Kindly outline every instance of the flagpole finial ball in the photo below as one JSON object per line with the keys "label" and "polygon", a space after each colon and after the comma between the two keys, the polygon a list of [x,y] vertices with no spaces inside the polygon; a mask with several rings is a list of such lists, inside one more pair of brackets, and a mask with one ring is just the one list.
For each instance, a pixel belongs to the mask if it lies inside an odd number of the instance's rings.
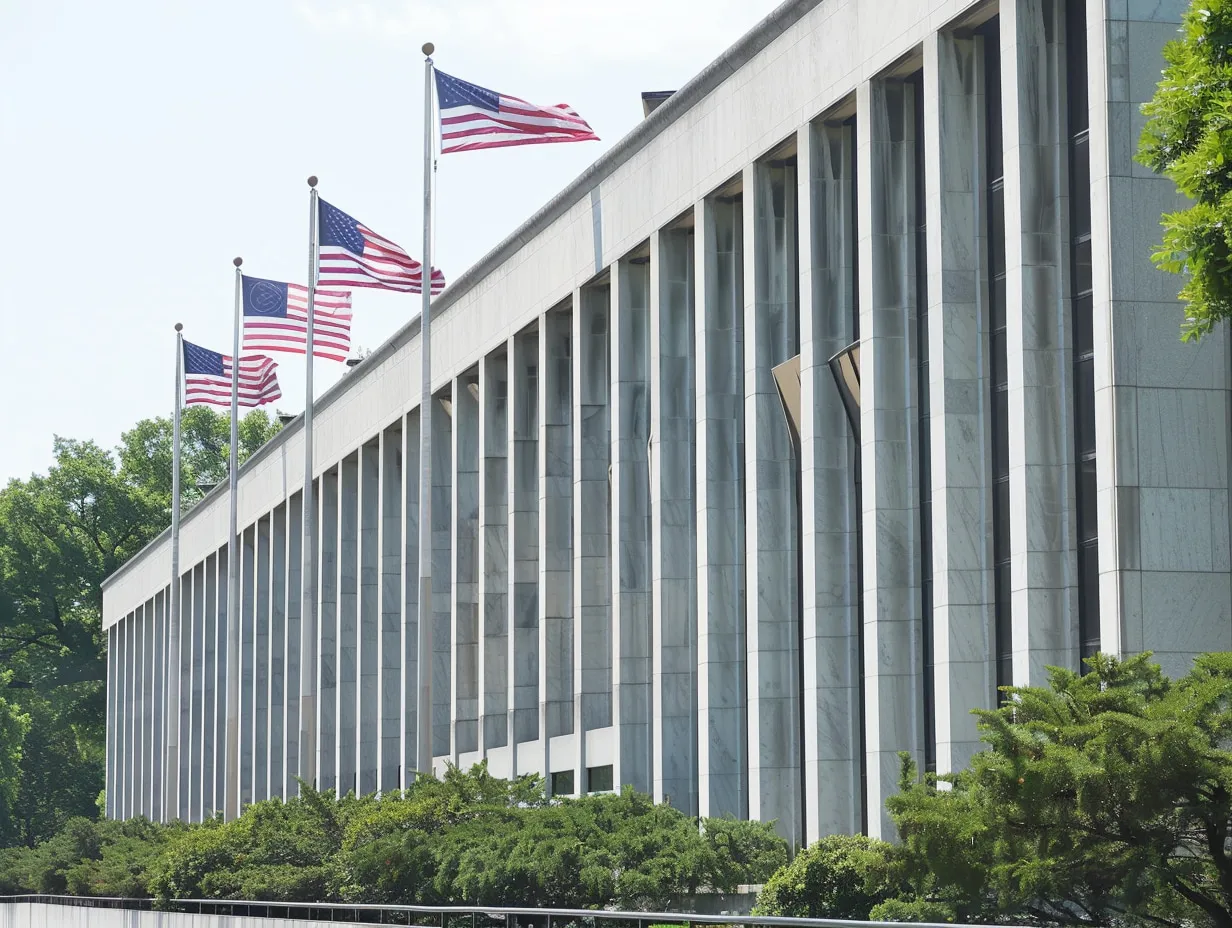
{"label": "flagpole finial ball", "polygon": [[237,257],[233,259],[233,264],[237,269],[242,265],[243,261],[242,257]]}
{"label": "flagpole finial ball", "polygon": [[308,176],[307,182],[312,189],[316,187],[318,183],[318,179],[316,175]]}
{"label": "flagpole finial ball", "polygon": [[430,56],[435,52],[435,47],[433,43],[429,42],[422,45],[422,50],[425,56]]}
{"label": "flagpole finial ball", "polygon": [[183,327],[182,323],[176,323],[174,328],[177,333],[182,332]]}

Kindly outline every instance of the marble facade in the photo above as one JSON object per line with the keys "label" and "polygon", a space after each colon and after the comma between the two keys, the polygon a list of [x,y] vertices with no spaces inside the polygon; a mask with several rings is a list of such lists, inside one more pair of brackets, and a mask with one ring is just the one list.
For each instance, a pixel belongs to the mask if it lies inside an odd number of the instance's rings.
{"label": "marble facade", "polygon": [[[107,672],[107,815],[197,819],[296,791],[299,776],[321,788],[368,793],[404,788],[419,771],[486,760],[494,775],[540,774],[556,796],[633,786],[692,815],[770,818],[795,846],[835,832],[894,836],[884,801],[897,787],[900,751],[939,773],[963,768],[980,744],[970,709],[996,706],[999,684],[1043,682],[1048,665],[1075,667],[1089,642],[1122,656],[1149,649],[1175,674],[1202,650],[1232,648],[1229,335],[1222,330],[1196,346],[1178,342],[1177,282],[1149,264],[1160,213],[1176,203],[1172,187],[1131,160],[1142,117],[1182,3],[1126,0],[789,0],[442,295],[433,309],[432,602],[419,604],[419,323],[411,322],[316,402],[314,518],[302,512],[304,429],[293,421],[240,471],[236,585],[228,587],[226,486],[184,514],[177,597],[171,597],[169,538],[159,538],[103,584]],[[1094,408],[1078,392],[1078,300],[1093,319]],[[858,342],[861,375],[855,411],[845,405],[829,360]],[[315,573],[301,583],[305,523],[314,522]],[[419,705],[419,661],[431,661],[431,705]],[[432,758],[415,757],[419,723],[432,727]],[[418,622],[432,622],[432,654],[418,654]],[[1089,157],[1089,183],[1076,172],[1075,145]]]}

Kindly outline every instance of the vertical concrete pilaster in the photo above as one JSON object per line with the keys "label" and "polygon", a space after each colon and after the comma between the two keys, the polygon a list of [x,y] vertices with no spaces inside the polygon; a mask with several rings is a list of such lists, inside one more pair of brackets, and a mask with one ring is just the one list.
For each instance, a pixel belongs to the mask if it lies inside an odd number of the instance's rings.
{"label": "vertical concrete pilaster", "polygon": [[744,488],[745,457],[744,408],[744,277],[742,200],[738,195],[705,199],[694,208],[699,230],[695,236],[696,336],[696,488],[698,659],[698,727],[699,815],[747,818],[749,807],[746,653],[746,599]]}
{"label": "vertical concrete pilaster", "polygon": [[321,475],[318,493],[314,495],[318,508],[316,524],[318,532],[318,600],[319,644],[317,702],[316,774],[321,791],[336,789],[344,793],[345,789],[337,781],[338,690],[339,686],[338,589],[339,465]]}
{"label": "vertical concrete pilaster", "polygon": [[802,846],[800,647],[798,458],[772,368],[798,354],[797,180],[794,161],[778,160],[754,164],[744,169],[744,236],[745,312],[744,366],[746,445],[746,555],[748,586],[748,727],[750,794],[749,815],[754,818],[777,820],[778,830],[794,848]]}
{"label": "vertical concrete pilaster", "polygon": [[[544,659],[540,646],[539,621],[539,488],[538,465],[539,427],[539,345],[541,324],[530,331],[524,331],[511,338],[508,349],[509,367],[508,443],[510,458],[508,471],[509,573],[508,649],[507,654],[510,768],[515,777],[521,769],[538,767],[540,758],[523,756],[519,746],[545,737],[539,721],[539,668]],[[547,776],[547,766],[540,768]]]}
{"label": "vertical concrete pilaster", "polygon": [[[433,495],[431,505],[433,546],[432,583],[433,594],[432,603],[435,624],[433,631],[434,662],[433,685],[433,758],[453,757],[452,686],[454,668],[453,585],[453,534],[455,530],[453,491],[454,477],[453,464],[454,458],[453,435],[456,424],[453,415],[444,412],[442,400],[450,400],[449,390],[433,398],[437,404],[430,417],[433,459],[432,466]],[[426,762],[422,769],[431,769],[431,762]]]}
{"label": "vertical concrete pilaster", "polygon": [[380,724],[381,720],[380,673],[381,604],[380,600],[379,529],[380,507],[379,484],[380,453],[379,440],[365,443],[359,452],[358,561],[359,599],[358,604],[357,793],[364,796],[378,790]]}
{"label": "vertical concrete pilaster", "polygon": [[870,835],[889,839],[895,834],[884,801],[898,789],[900,751],[908,752],[923,766],[923,666],[919,570],[916,361],[913,349],[916,310],[915,259],[915,114],[913,87],[900,81],[878,80],[862,84],[857,92],[858,123],[862,128],[857,149],[858,179],[861,364],[861,439],[864,599],[864,643],[868,825]]}
{"label": "vertical concrete pilaster", "polygon": [[353,791],[359,794],[358,771],[358,728],[359,648],[358,633],[359,481],[360,462],[357,450],[344,457],[339,467],[340,473],[338,490],[337,625],[337,679],[336,696],[337,742],[335,763],[337,792],[341,796]]}
{"label": "vertical concrete pilaster", "polygon": [[551,750],[552,737],[574,732],[575,682],[574,648],[575,622],[573,574],[574,558],[574,442],[573,417],[572,322],[576,309],[576,297],[566,308],[551,310],[540,318],[538,404],[541,414],[538,423],[538,539],[540,544],[538,586],[539,632],[539,729],[548,791],[552,791],[551,773],[572,768],[573,758],[554,756]]}
{"label": "vertical concrete pilaster", "polygon": [[657,801],[667,801],[690,816],[698,815],[697,613],[696,472],[694,265],[694,229],[675,228],[652,235],[649,332],[651,396],[650,403],[650,497],[651,505],[653,688],[653,795]]}
{"label": "vertical concrete pilaster", "polygon": [[587,791],[587,767],[586,732],[612,725],[612,662],[611,547],[612,499],[610,463],[611,442],[609,327],[610,313],[610,287],[598,285],[575,292],[572,347],[573,408],[573,508],[574,697],[574,733],[576,744],[575,788],[580,794]]}
{"label": "vertical concrete pilaster", "polygon": [[1076,585],[1075,514],[1073,510],[1073,426],[1071,410],[1070,305],[1062,270],[1068,224],[1066,179],[1063,12],[1062,0],[1019,0],[1001,10],[1002,101],[1005,178],[1005,229],[1008,384],[1009,466],[1013,682],[1018,685],[1041,685],[1047,681],[1046,666],[1078,667]]}
{"label": "vertical concrete pilaster", "polygon": [[800,288],[801,493],[804,645],[803,664],[806,839],[809,843],[829,834],[859,833],[862,819],[859,645],[858,535],[854,437],[827,361],[854,340],[855,252],[854,128],[849,124],[816,123],[798,133]]}
{"label": "vertical concrete pilaster", "polygon": [[512,345],[507,345],[505,350],[499,349],[480,360],[478,388],[480,393],[478,448],[479,457],[478,498],[477,600],[481,626],[479,648],[481,750],[485,757],[489,750],[510,745],[508,728],[510,671],[509,573],[509,361]]}
{"label": "vertical concrete pilaster", "polygon": [[454,378],[452,394],[453,458],[452,509],[453,522],[452,557],[452,623],[454,639],[453,684],[453,733],[451,752],[453,763],[459,763],[462,754],[480,751],[482,743],[479,733],[482,690],[480,651],[481,635],[479,620],[478,585],[480,568],[479,545],[479,421],[478,380],[474,373]]}
{"label": "vertical concrete pilaster", "polygon": [[287,581],[287,504],[275,508],[271,518],[270,566],[269,678],[268,719],[268,797],[285,798],[285,756],[286,746],[285,729],[286,713]]}
{"label": "vertical concrete pilaster", "polygon": [[383,793],[399,789],[402,783],[402,737],[403,581],[403,481],[402,462],[403,422],[381,432],[379,440],[379,481],[380,511],[378,549],[380,558],[379,565],[380,628],[379,635],[379,781],[376,787]]}
{"label": "vertical concrete pilaster", "polygon": [[972,710],[995,707],[996,659],[994,604],[989,416],[990,381],[983,348],[988,339],[988,295],[985,118],[982,37],[962,38],[944,32],[931,35],[924,43],[925,108],[923,114],[927,222],[929,359],[932,442],[932,509],[935,545],[934,568],[935,715],[938,774],[964,769],[981,742]]}
{"label": "vertical concrete pilaster", "polygon": [[617,748],[613,785],[618,789],[627,784],[646,794],[653,789],[652,667],[649,437],[650,433],[649,330],[650,274],[648,255],[620,260],[612,270],[611,303],[613,317],[611,351],[612,532],[611,617],[613,637],[613,718]]}
{"label": "vertical concrete pilaster", "polygon": [[[315,647],[304,648],[302,614],[302,507],[303,495],[301,491],[292,495],[287,505],[286,540],[285,596],[286,608],[284,666],[285,695],[284,704],[284,796],[289,799],[299,795],[300,762],[301,662],[306,654],[315,653]],[[309,771],[305,776],[310,783],[313,775]]]}

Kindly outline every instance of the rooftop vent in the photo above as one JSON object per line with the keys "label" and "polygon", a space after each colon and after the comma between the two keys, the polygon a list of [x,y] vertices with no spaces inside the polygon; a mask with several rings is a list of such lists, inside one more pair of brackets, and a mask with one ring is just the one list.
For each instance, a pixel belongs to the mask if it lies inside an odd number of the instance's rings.
{"label": "rooftop vent", "polygon": [[675,91],[656,91],[654,92],[644,92],[641,94],[645,118],[649,116],[665,101],[674,94]]}

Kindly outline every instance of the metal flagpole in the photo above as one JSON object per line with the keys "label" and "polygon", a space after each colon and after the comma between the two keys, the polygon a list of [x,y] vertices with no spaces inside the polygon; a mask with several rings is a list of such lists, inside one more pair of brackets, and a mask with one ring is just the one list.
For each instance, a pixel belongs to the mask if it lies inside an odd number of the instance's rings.
{"label": "metal flagpole", "polygon": [[418,724],[415,768],[418,774],[432,775],[432,733],[433,617],[432,600],[432,403],[430,318],[432,279],[432,246],[433,88],[433,43],[425,43],[422,48],[425,59],[424,115],[423,246],[421,281],[422,300],[421,321],[421,365],[419,531],[418,663]]}
{"label": "metal flagpole", "polygon": [[316,604],[314,475],[313,454],[313,407],[314,403],[313,370],[315,289],[319,273],[318,246],[318,207],[317,176],[309,176],[310,210],[309,224],[310,234],[306,336],[306,387],[303,431],[305,452],[304,481],[302,496],[302,579],[300,682],[299,753],[298,776],[306,783],[316,786],[316,671],[318,652],[317,608]]}
{"label": "metal flagpole", "polygon": [[171,577],[170,610],[167,628],[167,699],[165,703],[164,723],[165,743],[164,772],[164,806],[162,820],[167,822],[179,817],[179,757],[178,750],[181,694],[180,689],[180,634],[181,600],[179,557],[181,506],[181,425],[183,394],[183,351],[182,324],[176,322],[175,392],[173,422],[172,498],[171,529]]}
{"label": "metal flagpole", "polygon": [[238,468],[238,395],[240,356],[240,335],[242,319],[242,258],[236,257],[233,261],[235,268],[235,285],[229,474],[229,504],[230,508],[227,567],[228,592],[227,607],[226,778],[224,815],[227,820],[238,818],[240,801],[239,762],[239,684],[241,672],[239,664],[241,612],[238,565],[238,526],[237,503]]}

